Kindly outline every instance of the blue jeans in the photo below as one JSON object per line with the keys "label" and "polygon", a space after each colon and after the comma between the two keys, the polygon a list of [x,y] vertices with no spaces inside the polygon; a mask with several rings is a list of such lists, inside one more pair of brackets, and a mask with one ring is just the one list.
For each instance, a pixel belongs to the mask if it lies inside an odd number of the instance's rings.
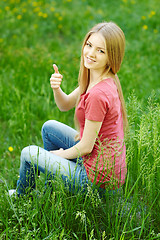
{"label": "blue jeans", "polygon": [[42,130],[42,134],[44,149],[40,147],[33,145],[27,147],[23,149],[21,153],[20,176],[17,182],[17,191],[20,196],[25,193],[27,188],[33,189],[35,188],[36,176],[39,171],[46,174],[47,180],[52,179],[57,175],[60,176],[67,186],[69,186],[69,190],[73,192],[78,189],[84,191],[87,189],[87,185],[91,182],[88,179],[87,174],[82,162],[82,158],[78,159],[74,159],[68,160],[64,158],[58,156],[50,152],[50,150],[57,150],[61,148],[67,149],[75,145],[76,143],[74,139],[77,131],[66,125],[62,123],[58,122],[54,120],[50,120],[43,124]]}

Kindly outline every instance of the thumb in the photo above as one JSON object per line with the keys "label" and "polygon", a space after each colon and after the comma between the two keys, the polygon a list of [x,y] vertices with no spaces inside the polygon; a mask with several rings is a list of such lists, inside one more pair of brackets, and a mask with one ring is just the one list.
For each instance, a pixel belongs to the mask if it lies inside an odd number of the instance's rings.
{"label": "thumb", "polygon": [[55,71],[55,73],[59,73],[58,68],[56,64],[53,64],[53,67]]}

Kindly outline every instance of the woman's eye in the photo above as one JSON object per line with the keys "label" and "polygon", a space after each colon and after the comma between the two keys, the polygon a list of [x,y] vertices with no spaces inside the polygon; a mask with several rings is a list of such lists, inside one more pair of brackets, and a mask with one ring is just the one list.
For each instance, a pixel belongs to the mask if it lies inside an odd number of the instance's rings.
{"label": "woman's eye", "polygon": [[91,47],[91,44],[90,43],[86,43],[87,46]]}
{"label": "woman's eye", "polygon": [[99,50],[100,53],[104,53],[104,51],[103,50]]}

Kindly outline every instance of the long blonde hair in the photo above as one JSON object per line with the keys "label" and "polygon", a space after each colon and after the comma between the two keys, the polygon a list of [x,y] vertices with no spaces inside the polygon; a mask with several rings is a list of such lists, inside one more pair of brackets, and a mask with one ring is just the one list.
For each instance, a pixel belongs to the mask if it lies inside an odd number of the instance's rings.
{"label": "long blonde hair", "polygon": [[[108,57],[109,63],[106,67],[104,74],[107,73],[112,72],[114,75],[114,81],[117,87],[118,92],[121,103],[123,120],[123,126],[125,131],[128,125],[125,103],[121,86],[120,82],[117,76],[117,72],[119,71],[124,55],[125,47],[125,37],[123,32],[119,26],[112,22],[103,22],[94,26],[86,35],[83,42],[81,54],[81,58],[79,74],[78,80],[80,91],[80,95],[87,91],[90,79],[90,70],[85,67],[84,65],[83,50],[89,37],[94,33],[99,33],[104,37],[106,44],[106,49]],[[77,119],[75,115],[75,124],[79,129]],[[79,99],[78,99],[77,104],[78,106],[79,100]]]}

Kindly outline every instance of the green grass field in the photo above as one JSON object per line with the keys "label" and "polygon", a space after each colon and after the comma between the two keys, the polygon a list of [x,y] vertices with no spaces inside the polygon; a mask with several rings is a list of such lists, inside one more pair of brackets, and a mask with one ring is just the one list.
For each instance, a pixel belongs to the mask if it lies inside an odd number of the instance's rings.
{"label": "green grass field", "polygon": [[[44,0],[40,1],[22,0],[0,0],[0,7],[0,136],[0,239],[37,239],[62,239],[96,240],[160,239],[160,148],[159,144],[160,116],[160,86],[159,82],[160,76],[160,23],[159,0],[113,0],[109,1],[103,0]],[[101,21],[115,21],[123,30],[126,37],[126,48],[125,57],[119,75],[122,86],[127,107],[130,128],[126,138],[128,173],[121,197],[117,194],[111,195],[107,192],[105,198],[100,198],[98,194],[89,189],[86,195],[79,194],[75,195],[67,192],[63,186],[63,183],[59,180],[53,182],[53,193],[46,192],[43,196],[44,176],[39,177],[37,187],[40,198],[34,192],[32,198],[28,197],[20,198],[17,202],[7,196],[8,189],[15,188],[19,173],[20,153],[24,146],[34,144],[42,146],[41,129],[44,122],[50,119],[55,119],[73,127],[74,110],[64,113],[59,112],[54,102],[52,90],[49,82],[50,76],[53,72],[52,64],[56,62],[63,77],[62,89],[67,93],[71,92],[77,85],[77,81],[81,51],[81,44],[86,33],[92,26]]]}

